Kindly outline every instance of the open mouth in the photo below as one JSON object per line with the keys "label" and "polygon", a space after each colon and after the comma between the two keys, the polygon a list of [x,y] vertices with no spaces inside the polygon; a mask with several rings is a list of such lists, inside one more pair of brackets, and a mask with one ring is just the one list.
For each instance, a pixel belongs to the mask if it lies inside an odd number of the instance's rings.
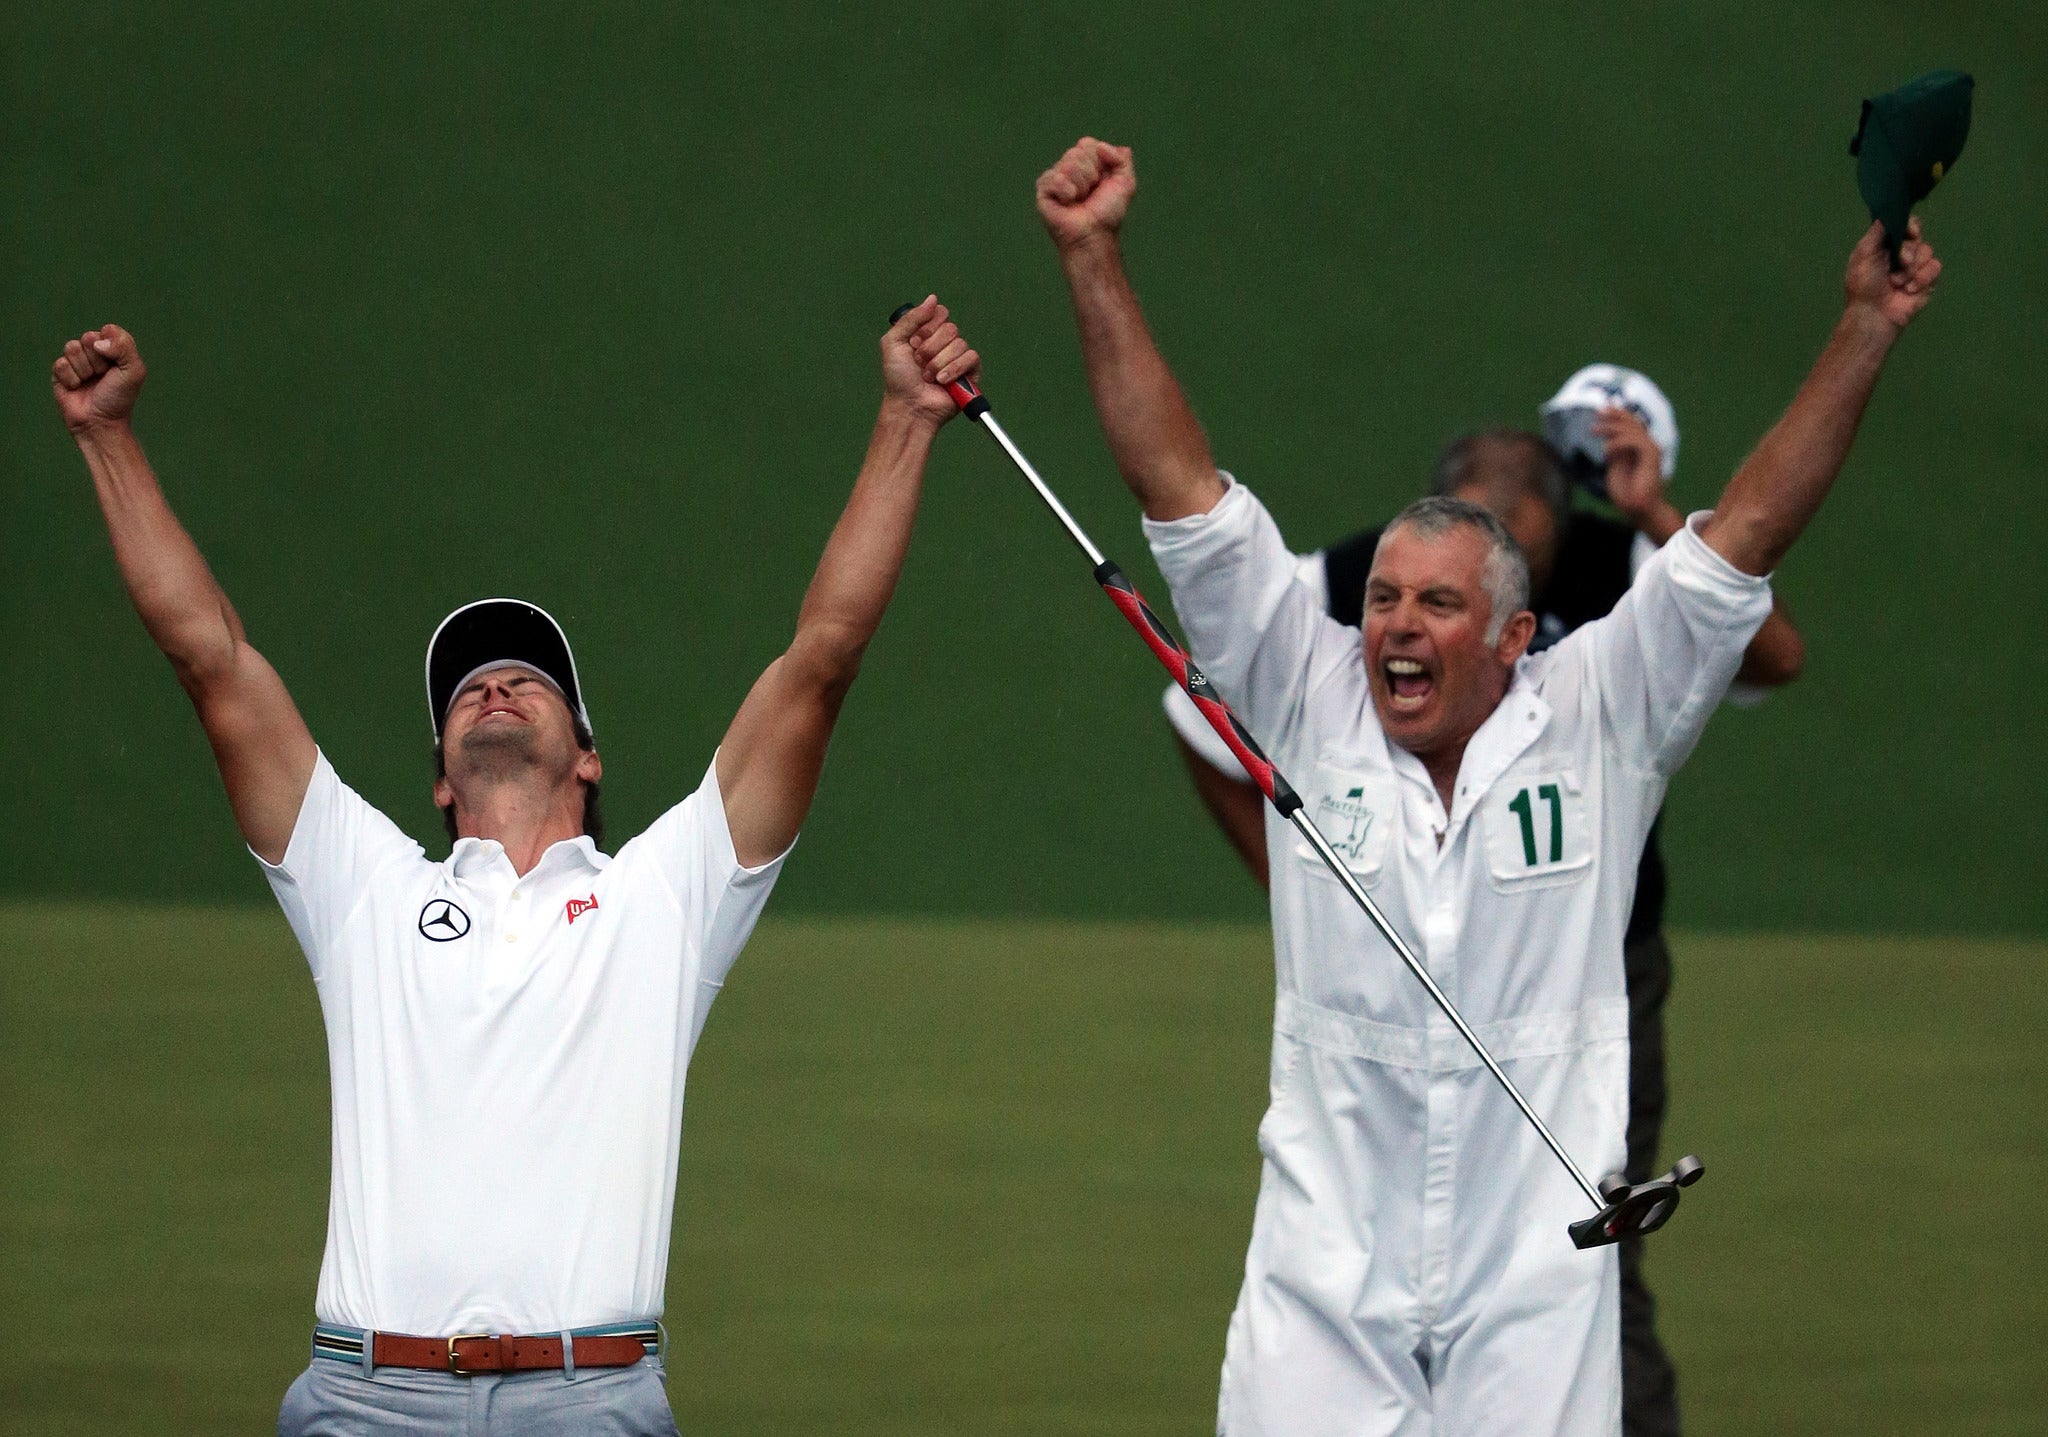
{"label": "open mouth", "polygon": [[1409,658],[1394,657],[1383,660],[1382,669],[1391,707],[1397,712],[1416,712],[1425,707],[1434,695],[1435,683],[1433,674],[1421,661]]}

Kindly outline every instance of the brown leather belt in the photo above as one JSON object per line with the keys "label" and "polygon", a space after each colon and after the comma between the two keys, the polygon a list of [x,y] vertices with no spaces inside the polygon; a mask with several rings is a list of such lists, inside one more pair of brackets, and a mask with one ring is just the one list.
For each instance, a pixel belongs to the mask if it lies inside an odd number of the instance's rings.
{"label": "brown leather belt", "polygon": [[[451,1372],[460,1375],[554,1369],[565,1367],[562,1336],[527,1336],[463,1334],[447,1338],[419,1337],[380,1331],[374,1334],[373,1365]],[[642,1339],[627,1335],[587,1335],[573,1337],[573,1363],[575,1367],[630,1367],[648,1355]]]}

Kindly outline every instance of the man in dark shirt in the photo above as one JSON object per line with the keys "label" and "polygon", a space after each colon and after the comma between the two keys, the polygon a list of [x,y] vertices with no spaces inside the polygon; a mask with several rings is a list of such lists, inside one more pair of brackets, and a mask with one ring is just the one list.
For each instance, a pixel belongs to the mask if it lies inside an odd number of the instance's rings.
{"label": "man in dark shirt", "polygon": [[[1501,519],[1528,556],[1537,630],[1528,650],[1536,653],[1613,609],[1642,565],[1685,521],[1663,492],[1677,433],[1664,396],[1641,375],[1615,370],[1639,383],[1585,423],[1569,460],[1537,434],[1498,427],[1464,436],[1445,449],[1433,475],[1432,492],[1478,503]],[[1630,1013],[1630,1113],[1627,1136],[1627,1174],[1634,1183],[1652,1176],[1666,1103],[1663,1008],[1671,983],[1671,959],[1662,930],[1667,881],[1655,825],[1643,852],[1624,950]],[[1654,1300],[1644,1281],[1640,1238],[1621,1247],[1624,1433],[1629,1437],[1677,1437],[1676,1371],[1654,1328]],[[1268,878],[1261,796],[1176,686],[1168,688],[1167,709],[1193,782],[1212,814],[1262,886]],[[1364,588],[1381,532],[1375,527],[1360,531],[1302,560],[1299,581],[1322,593],[1329,615],[1346,625],[1361,625]],[[1775,608],[1747,651],[1729,701],[1750,704],[1796,676],[1803,661],[1803,642],[1780,608]],[[1611,518],[1572,504],[1572,477],[1609,499],[1621,518]],[[1630,401],[1637,392],[1655,396],[1650,408]],[[1651,429],[1652,421],[1666,431],[1661,446]]]}

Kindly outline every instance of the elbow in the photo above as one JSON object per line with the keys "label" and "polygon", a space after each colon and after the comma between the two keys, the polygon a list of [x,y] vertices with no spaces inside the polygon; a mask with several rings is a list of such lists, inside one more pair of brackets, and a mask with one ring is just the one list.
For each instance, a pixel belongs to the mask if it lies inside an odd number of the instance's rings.
{"label": "elbow", "polygon": [[195,697],[232,677],[238,668],[242,640],[222,609],[152,602],[152,595],[137,594],[136,607],[149,636],[170,663],[182,687]]}
{"label": "elbow", "polygon": [[237,644],[232,638],[181,643],[168,640],[162,643],[163,651],[171,664],[180,686],[196,700],[230,681],[237,668]]}
{"label": "elbow", "polygon": [[869,636],[845,624],[822,622],[801,627],[785,658],[792,676],[806,688],[818,694],[835,710],[850,690],[860,670]]}

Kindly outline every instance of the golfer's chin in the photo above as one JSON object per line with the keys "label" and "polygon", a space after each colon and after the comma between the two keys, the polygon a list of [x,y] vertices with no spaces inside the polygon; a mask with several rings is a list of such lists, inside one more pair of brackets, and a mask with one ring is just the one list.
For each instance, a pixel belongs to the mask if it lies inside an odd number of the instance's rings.
{"label": "golfer's chin", "polygon": [[480,724],[468,730],[453,746],[453,755],[461,768],[494,778],[502,778],[509,773],[534,766],[540,757],[540,736],[531,724],[504,719]]}

